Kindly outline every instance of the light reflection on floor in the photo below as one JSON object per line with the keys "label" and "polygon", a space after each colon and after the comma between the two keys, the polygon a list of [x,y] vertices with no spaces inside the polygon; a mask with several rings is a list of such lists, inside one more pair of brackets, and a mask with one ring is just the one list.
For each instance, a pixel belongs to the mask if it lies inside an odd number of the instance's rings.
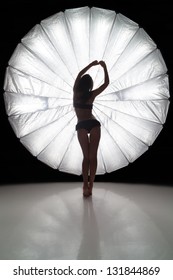
{"label": "light reflection on floor", "polygon": [[36,260],[43,259],[67,259],[71,260],[82,259],[101,259],[105,260],[110,259],[126,260],[135,259],[139,260],[144,259],[173,259],[173,188],[166,186],[128,184],[118,183],[95,183],[94,192],[92,198],[84,199],[82,196],[82,186],[80,182],[74,183],[47,183],[1,186],[0,190],[0,259],[23,260],[31,259]]}

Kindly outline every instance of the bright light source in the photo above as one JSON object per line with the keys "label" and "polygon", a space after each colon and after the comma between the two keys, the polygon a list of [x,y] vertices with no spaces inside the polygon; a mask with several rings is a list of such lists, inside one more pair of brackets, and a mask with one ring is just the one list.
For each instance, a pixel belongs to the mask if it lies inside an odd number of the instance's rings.
{"label": "bright light source", "polygon": [[[60,12],[43,20],[29,31],[16,48],[10,59],[6,74],[4,86],[4,97],[6,108],[10,123],[22,143],[33,155],[51,167],[68,173],[81,174],[82,153],[77,138],[75,127],[77,120],[72,106],[73,88],[74,81],[79,71],[93,60],[104,60],[107,65],[110,77],[109,87],[95,100],[93,112],[102,125],[102,131],[98,154],[98,163],[97,174],[102,174],[114,171],[125,166],[143,154],[159,135],[167,116],[169,105],[169,85],[166,65],[160,51],[146,32],[130,19],[113,11],[97,8],[82,7],[75,9],[69,9],[64,12]],[[102,83],[103,75],[98,66],[90,71],[94,81],[94,88]]]}

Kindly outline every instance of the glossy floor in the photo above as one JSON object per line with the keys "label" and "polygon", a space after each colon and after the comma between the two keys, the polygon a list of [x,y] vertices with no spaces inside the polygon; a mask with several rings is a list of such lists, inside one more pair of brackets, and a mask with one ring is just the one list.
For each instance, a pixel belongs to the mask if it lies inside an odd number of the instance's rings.
{"label": "glossy floor", "polygon": [[139,259],[173,259],[173,187],[164,186],[115,183],[96,183],[92,197],[85,199],[82,196],[82,187],[80,182],[75,183],[46,183],[4,186],[0,186],[0,259],[24,260],[31,259],[36,260],[43,259],[69,259],[74,260],[81,259],[117,259],[122,260]]}

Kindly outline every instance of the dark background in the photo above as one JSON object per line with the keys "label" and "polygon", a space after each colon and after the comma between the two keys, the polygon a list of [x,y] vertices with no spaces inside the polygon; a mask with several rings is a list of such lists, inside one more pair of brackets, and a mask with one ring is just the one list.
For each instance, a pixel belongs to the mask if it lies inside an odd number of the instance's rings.
{"label": "dark background", "polygon": [[172,168],[173,150],[173,135],[171,130],[173,118],[171,95],[172,95],[173,54],[172,43],[173,27],[172,6],[171,1],[145,1],[125,0],[113,1],[106,0],[105,2],[97,1],[64,1],[51,0],[47,1],[27,0],[7,0],[1,4],[0,15],[1,36],[0,49],[0,81],[1,85],[0,104],[0,184],[38,182],[45,182],[50,181],[54,182],[63,181],[75,181],[82,180],[81,176],[77,176],[64,173],[55,170],[44,164],[31,155],[19,141],[13,131],[9,123],[5,110],[3,96],[3,88],[5,71],[9,60],[16,46],[24,36],[32,27],[43,19],[65,9],[86,6],[94,6],[113,10],[126,16],[140,25],[156,43],[162,54],[168,69],[170,92],[170,105],[166,122],[159,136],[149,150],[134,162],[123,168],[114,172],[96,177],[96,181],[128,182],[135,183],[144,183],[169,185],[173,186],[173,172]]}

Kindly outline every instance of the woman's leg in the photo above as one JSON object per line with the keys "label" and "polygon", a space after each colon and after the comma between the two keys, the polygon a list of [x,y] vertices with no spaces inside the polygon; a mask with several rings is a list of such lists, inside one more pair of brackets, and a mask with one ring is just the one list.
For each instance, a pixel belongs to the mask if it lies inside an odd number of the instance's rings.
{"label": "woman's leg", "polygon": [[90,135],[89,152],[89,161],[90,167],[89,165],[90,171],[90,179],[89,184],[90,194],[92,194],[93,183],[94,183],[96,171],[97,169],[97,152],[100,139],[101,131],[100,126],[99,126],[92,128]]}
{"label": "woman's leg", "polygon": [[83,181],[84,185],[83,184],[84,191],[84,195],[88,196],[88,183],[89,165],[89,138],[87,132],[87,130],[83,129],[79,129],[78,132],[78,138],[83,154],[82,172],[83,177]]}

